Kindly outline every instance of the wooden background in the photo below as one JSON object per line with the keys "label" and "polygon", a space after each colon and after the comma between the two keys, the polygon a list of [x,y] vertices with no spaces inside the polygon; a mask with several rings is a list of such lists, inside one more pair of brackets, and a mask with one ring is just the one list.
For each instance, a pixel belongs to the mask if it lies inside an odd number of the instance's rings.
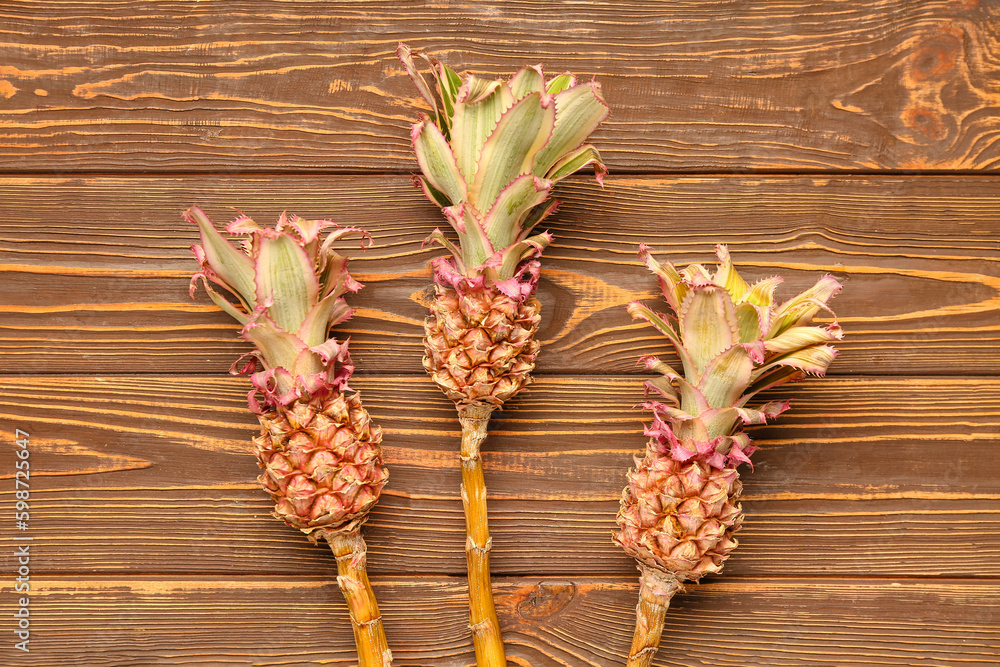
{"label": "wooden background", "polygon": [[[378,244],[366,252],[351,248],[361,311],[340,333],[350,335],[365,403],[384,430],[391,480],[367,527],[371,569],[397,666],[464,667],[474,663],[467,623],[456,420],[452,405],[430,383],[419,366],[429,260],[442,252],[419,243],[443,218],[408,181],[415,169],[407,133],[421,103],[393,54],[399,40],[428,50],[460,70],[506,75],[531,62],[600,79],[613,112],[593,138],[611,169],[604,191],[583,175],[562,183],[540,287],[544,321],[536,383],[496,416],[485,450],[499,610],[512,666],[621,666],[630,639],[638,582],[631,559],[610,542],[617,502],[631,456],[643,447],[639,355],[665,352],[665,341],[624,312],[628,300],[656,298],[654,280],[634,258],[640,240],[677,263],[711,260],[714,243],[728,242],[738,266],[752,279],[782,273],[786,297],[831,271],[847,285],[834,304],[847,334],[829,377],[783,389],[795,406],[774,425],[756,430],[756,469],[744,475],[747,522],[725,571],[675,599],[655,665],[751,667],[974,666],[1000,663],[1000,177],[1000,5],[994,0],[938,1],[682,2],[200,2],[6,0],[0,4],[0,560],[0,665],[352,665],[355,653],[331,555],[271,517],[248,442],[257,427],[245,404],[247,381],[225,373],[244,350],[233,322],[204,296],[187,297],[195,230],[179,212],[197,202],[222,224],[236,205],[262,222],[288,211],[366,226]],[[31,653],[14,651],[14,536],[31,535]],[[14,428],[31,437],[31,521],[27,533],[14,528]]]}

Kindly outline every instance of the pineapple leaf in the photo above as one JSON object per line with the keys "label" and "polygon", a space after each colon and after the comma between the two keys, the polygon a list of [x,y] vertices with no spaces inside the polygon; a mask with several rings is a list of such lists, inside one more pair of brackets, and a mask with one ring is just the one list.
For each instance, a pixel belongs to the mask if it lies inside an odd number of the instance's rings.
{"label": "pineapple leaf", "polygon": [[451,206],[452,202],[442,193],[429,184],[425,178],[421,176],[415,176],[413,180],[414,184],[420,186],[427,199],[442,208]]}
{"label": "pineapple leaf", "polygon": [[495,129],[484,144],[480,155],[477,176],[469,191],[469,199],[482,211],[490,208],[502,189],[512,182],[517,176],[528,173],[535,156],[552,134],[555,121],[556,107],[550,102],[543,104],[539,93],[532,93],[517,102],[502,115]]}
{"label": "pineapple leaf", "polygon": [[822,327],[797,326],[790,329],[776,337],[765,341],[765,348],[769,353],[783,354],[813,345],[841,339],[842,335],[839,328],[829,329]]}
{"label": "pineapple leaf", "polygon": [[334,291],[320,301],[309,311],[298,331],[297,336],[307,347],[313,347],[321,344],[326,341],[331,327],[348,319],[354,314],[355,310],[349,307],[342,297],[343,291]]}
{"label": "pineapple leaf", "polygon": [[411,136],[416,157],[428,184],[448,198],[453,205],[466,201],[467,189],[450,146],[439,128],[426,119],[413,126]]}
{"label": "pineapple leaf", "polygon": [[555,95],[576,85],[576,77],[569,73],[565,73],[556,76],[549,82],[546,89],[546,93],[550,95]]}
{"label": "pineapple leaf", "polygon": [[631,302],[627,307],[627,312],[635,319],[642,319],[648,322],[668,338],[681,360],[686,376],[691,377],[695,375],[695,365],[687,349],[683,344],[680,338],[673,328],[667,321],[640,302]]}
{"label": "pineapple leaf", "polygon": [[494,254],[494,249],[485,231],[474,213],[474,208],[467,202],[456,207],[443,208],[444,213],[458,233],[460,242],[463,261],[467,267],[478,267]]}
{"label": "pineapple leaf", "polygon": [[715,438],[721,436],[725,436],[731,433],[735,424],[740,418],[739,409],[728,406],[727,408],[712,408],[699,414],[699,419],[704,425],[706,433],[709,438]]}
{"label": "pineapple leaf", "polygon": [[557,161],[547,173],[547,178],[553,181],[558,181],[570,175],[591,164],[595,166],[597,182],[603,186],[603,176],[608,172],[598,151],[593,145],[587,144],[573,151]]}
{"label": "pineapple leaf", "polygon": [[219,233],[201,208],[194,205],[182,214],[185,219],[196,224],[199,228],[206,260],[212,270],[228,286],[252,309],[256,306],[253,263],[245,253],[235,248]]}
{"label": "pineapple leaf", "polygon": [[697,374],[695,377],[687,376],[689,381],[696,382],[712,360],[737,342],[738,327],[734,305],[727,292],[719,286],[711,285],[695,285],[681,304],[678,319],[681,338],[690,354]]}
{"label": "pineapple leaf", "polygon": [[500,266],[497,270],[497,279],[502,281],[508,279],[514,275],[519,264],[529,256],[538,255],[551,243],[552,237],[548,232],[536,235],[512,245],[502,251],[502,261]]}
{"label": "pineapple leaf", "polygon": [[835,348],[827,345],[815,345],[810,347],[796,350],[776,358],[760,368],[753,374],[752,381],[756,382],[767,373],[777,367],[790,367],[814,375],[824,375],[827,369],[837,355]]}
{"label": "pineapple leaf", "polygon": [[435,241],[448,250],[453,256],[456,263],[456,267],[460,273],[466,272],[461,250],[437,228],[421,243],[421,248]]}
{"label": "pineapple leaf", "polygon": [[745,302],[736,307],[736,314],[737,318],[740,342],[744,343],[748,343],[759,340],[764,335],[766,323],[762,322],[762,318],[766,318],[768,311],[764,308]]}
{"label": "pineapple leaf", "polygon": [[406,72],[417,88],[421,95],[427,102],[436,115],[438,115],[437,102],[431,90],[423,76],[417,69],[413,61],[413,53],[409,46],[404,43],[400,43],[397,48],[397,56],[404,66]]}
{"label": "pineapple leaf", "polygon": [[659,263],[652,257],[649,247],[644,243],[640,243],[638,254],[639,259],[658,277],[661,289],[669,305],[675,313],[680,312],[680,305],[687,293],[689,287],[683,283],[680,275],[670,262]]}
{"label": "pineapple leaf", "polygon": [[825,275],[814,286],[796,296],[779,306],[773,317],[768,337],[774,338],[793,326],[799,326],[809,323],[820,310],[829,310],[825,303],[842,289],[841,283],[833,276]]}
{"label": "pineapple leaf", "polygon": [[512,93],[515,100],[519,100],[533,92],[541,93],[545,91],[545,81],[539,64],[535,66],[525,67],[518,71],[509,81],[509,85]]}
{"label": "pineapple leaf", "polygon": [[655,392],[665,399],[671,402],[672,405],[679,408],[680,402],[680,398],[676,389],[667,377],[662,377],[644,381],[644,390],[647,395],[651,392]]}
{"label": "pineapple leaf", "polygon": [[551,190],[551,182],[538,179],[529,173],[518,177],[501,191],[482,223],[494,248],[506,248],[515,242],[518,231],[518,222],[533,208],[546,200]]}
{"label": "pineapple leaf", "polygon": [[742,301],[748,303],[765,308],[770,309],[774,303],[774,291],[784,280],[779,276],[759,280],[751,286],[749,290],[743,297]]}
{"label": "pineapple leaf", "polygon": [[197,280],[201,280],[206,291],[213,302],[232,317],[242,324],[246,324],[249,319],[248,315],[233,305],[230,301],[213,289],[210,282],[207,278],[204,273],[199,273],[192,278],[191,293],[193,295]]}
{"label": "pineapple leaf", "polygon": [[709,406],[716,408],[723,408],[733,406],[738,400],[750,382],[754,364],[747,349],[739,344],[735,344],[713,359],[702,376],[698,386]]}
{"label": "pineapple leaf", "polygon": [[466,183],[472,185],[476,179],[478,162],[483,146],[491,132],[495,129],[503,111],[501,95],[494,89],[492,93],[484,97],[474,104],[459,101],[455,104],[452,121],[451,146],[459,169]]}
{"label": "pineapple leaf", "polygon": [[470,74],[466,78],[464,83],[459,90],[457,95],[456,102],[471,105],[476,105],[495,93],[500,89],[502,82],[494,80],[483,79]]}
{"label": "pineapple leaf", "polygon": [[557,200],[553,200],[537,206],[530,211],[521,224],[522,228],[518,238],[522,238],[527,237],[534,228],[543,220],[557,210],[560,202]]}
{"label": "pineapple leaf", "polygon": [[[268,315],[265,308],[260,307],[255,312],[248,323],[241,331],[242,337],[256,346],[263,356],[265,365],[269,368],[283,368],[290,372],[295,372],[300,353],[305,347],[302,341],[293,334],[281,329]],[[315,373],[323,369],[319,367],[305,371]]]}
{"label": "pineapple leaf", "polygon": [[586,139],[608,115],[610,109],[599,93],[599,84],[593,82],[564,90],[553,97],[556,111],[555,127],[551,138],[535,158],[532,171],[535,175],[544,176],[563,156],[580,146]]}
{"label": "pineapple leaf", "polygon": [[461,87],[461,78],[446,65],[438,61],[430,59],[432,73],[435,78],[443,108],[439,115],[439,125],[445,124],[450,128],[450,120],[453,116],[455,103],[458,92]]}
{"label": "pineapple leaf", "polygon": [[733,265],[731,259],[727,246],[721,244],[716,246],[716,253],[719,259],[720,263],[719,267],[713,277],[713,282],[718,285],[725,288],[729,293],[734,303],[740,303],[750,288],[743,278],[738,274]]}
{"label": "pineapple leaf", "polygon": [[319,286],[312,263],[301,246],[289,234],[282,234],[272,237],[262,236],[257,257],[256,273],[257,303],[266,304],[271,317],[280,328],[287,332],[297,332],[310,308],[318,300]]}
{"label": "pineapple leaf", "polygon": [[752,383],[737,404],[738,407],[743,406],[758,394],[764,391],[787,383],[796,382],[805,379],[806,373],[796,368],[788,366],[778,366],[760,375],[756,375]]}

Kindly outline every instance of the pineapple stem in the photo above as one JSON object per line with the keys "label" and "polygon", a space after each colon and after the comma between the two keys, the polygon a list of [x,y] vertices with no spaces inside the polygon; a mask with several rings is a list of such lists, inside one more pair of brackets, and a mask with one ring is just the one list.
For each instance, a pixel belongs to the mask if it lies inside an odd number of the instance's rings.
{"label": "pineapple stem", "polygon": [[682,588],[679,580],[671,574],[640,564],[640,600],[636,608],[636,626],[628,661],[627,667],[650,667],[659,646],[667,612],[671,598]]}
{"label": "pineapple stem", "polygon": [[336,558],[338,569],[337,581],[348,605],[359,659],[359,667],[388,667],[392,660],[376,599],[367,574],[366,565],[366,554],[367,548],[358,528],[348,530],[323,532]]}
{"label": "pineapple stem", "polygon": [[507,663],[493,597],[490,578],[489,557],[492,541],[489,532],[484,475],[480,454],[480,446],[486,437],[488,424],[493,407],[489,405],[472,404],[460,409],[459,414],[462,431],[461,453],[462,469],[462,483],[461,492],[465,514],[467,533],[466,548],[470,611],[470,622],[478,667],[506,667]]}

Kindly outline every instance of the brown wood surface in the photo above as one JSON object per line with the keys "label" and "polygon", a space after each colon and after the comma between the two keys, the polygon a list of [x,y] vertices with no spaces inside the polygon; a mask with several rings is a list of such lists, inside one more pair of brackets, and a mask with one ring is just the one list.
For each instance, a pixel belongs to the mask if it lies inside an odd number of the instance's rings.
{"label": "brown wood surface", "polygon": [[[736,667],[761,664],[791,666],[807,664],[835,667],[961,665],[994,666],[1000,630],[982,621],[998,618],[1000,591],[991,583],[962,580],[866,579],[728,578],[677,596],[667,616],[664,638],[670,650],[661,652],[656,664]],[[329,630],[349,621],[340,594],[330,577],[279,577],[142,577],[118,576],[39,579],[32,603],[39,618],[39,656],[11,656],[11,666],[144,665],[316,664],[346,666],[356,664],[351,636]],[[496,587],[499,619],[507,640],[510,666],[597,667],[624,662],[632,632],[630,612],[639,588],[632,577],[580,577],[573,580],[509,577]],[[381,578],[374,584],[385,618],[386,633],[397,663],[422,667],[463,667],[474,663],[471,646],[462,639],[467,623],[464,581],[437,577]]]}
{"label": "brown wood surface", "polygon": [[553,72],[568,70],[600,79],[614,113],[595,138],[615,172],[865,169],[994,169],[1000,165],[997,108],[1000,103],[1000,7],[992,0],[878,0],[757,3],[720,0],[676,3],[658,1],[549,3],[536,1],[427,4],[420,2],[183,2],[132,0],[111,3],[24,1],[4,2],[0,38],[0,109],[4,110],[0,167],[37,171],[305,171],[410,172],[408,129],[416,96],[393,52],[400,40],[432,51],[461,71],[500,74],[537,61]]}
{"label": "brown wood surface", "polygon": [[[830,271],[846,284],[833,304],[847,334],[830,375],[773,392],[793,400],[793,410],[752,434],[761,449],[744,473],[746,521],[726,570],[674,598],[656,667],[982,667],[1000,664],[1000,62],[1000,4],[992,0],[757,2],[508,2],[504,3],[10,0],[0,10],[0,666],[356,665],[349,624],[332,556],[271,516],[248,444],[257,427],[244,402],[248,380],[225,375],[232,360],[246,350],[232,322],[202,294],[187,296],[195,231],[178,213],[197,202],[221,225],[237,207],[267,223],[283,210],[369,228],[376,247],[343,246],[365,288],[355,299],[359,314],[339,331],[352,337],[357,387],[384,434],[390,481],[365,530],[373,579],[398,667],[470,667],[474,662],[466,615],[457,418],[419,366],[429,260],[442,252],[420,243],[444,219],[413,187],[408,128],[422,105],[393,54],[399,40],[431,51],[460,70],[501,75],[529,62],[599,78],[612,111],[593,138],[612,170],[603,190],[584,175],[561,182],[540,287],[543,348],[533,386],[495,416],[484,452],[499,611],[513,667],[610,667],[625,663],[638,587],[633,563],[610,539],[625,471],[643,444],[639,355],[667,352],[661,336],[629,318],[623,306],[634,298],[656,303],[656,284],[634,256],[640,241],[676,263],[711,260],[713,244],[726,242],[742,272],[753,278],[782,274],[788,296]],[[31,543],[31,654],[14,650],[18,536]],[[14,430],[31,433],[30,529],[14,527]]]}
{"label": "brown wood surface", "polygon": [[[992,176],[834,177],[729,176],[692,178],[610,177],[603,191],[590,179],[577,178],[558,190],[564,205],[548,226],[557,238],[547,253],[539,293],[545,315],[540,336],[546,348],[538,363],[538,373],[634,373],[639,355],[665,352],[666,342],[648,326],[633,322],[623,307],[637,297],[657,304],[656,286],[635,256],[640,241],[677,263],[713,260],[712,245],[725,242],[749,277],[786,276],[778,297],[798,292],[831,271],[848,285],[834,304],[848,333],[832,374],[990,373],[1000,365],[1000,273],[997,222],[1000,217],[1000,179]],[[0,220],[0,270],[8,288],[0,297],[0,369],[24,372],[90,372],[96,359],[113,372],[220,372],[248,347],[236,337],[237,325],[200,291],[192,301],[187,282],[196,265],[188,247],[197,241],[196,227],[182,220],[178,212],[197,201],[222,225],[235,215],[227,206],[238,205],[264,223],[286,210],[371,229],[376,245],[367,251],[345,244],[357,277],[368,286],[353,300],[361,312],[341,329],[350,334],[360,373],[422,373],[422,322],[426,314],[427,261],[443,252],[420,243],[443,219],[405,177],[206,178],[202,177],[132,178],[10,178],[3,181],[9,213]]]}
{"label": "brown wood surface", "polygon": [[[739,549],[726,567],[728,575],[806,574],[813,575],[1000,576],[1000,481],[994,467],[978,465],[1000,446],[1000,379],[845,378],[789,386],[772,397],[792,398],[793,408],[776,423],[753,432],[762,449],[754,456],[755,470],[743,470],[746,522]],[[329,556],[268,515],[272,505],[254,481],[258,471],[248,439],[259,427],[245,408],[246,379],[193,376],[99,377],[30,376],[0,381],[0,417],[39,435],[63,424],[73,438],[34,441],[33,533],[52,546],[37,553],[38,567],[47,574],[100,572],[225,574],[322,573],[329,569]],[[632,573],[634,564],[610,539],[626,469],[643,446],[640,380],[632,377],[544,376],[494,418],[484,454],[495,548],[492,560],[494,573],[556,576]],[[368,532],[371,573],[443,575],[462,571],[464,528],[459,492],[458,433],[451,405],[425,377],[357,378],[365,404],[385,432],[385,454],[392,480],[371,517]],[[894,456],[873,456],[871,451],[890,442]]]}

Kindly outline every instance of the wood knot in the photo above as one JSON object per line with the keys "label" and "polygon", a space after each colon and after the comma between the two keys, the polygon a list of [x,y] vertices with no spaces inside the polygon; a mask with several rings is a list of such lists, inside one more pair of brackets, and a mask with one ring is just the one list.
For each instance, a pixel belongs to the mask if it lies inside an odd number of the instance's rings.
{"label": "wood knot", "polygon": [[525,620],[545,620],[561,612],[575,596],[575,587],[572,583],[567,582],[563,583],[538,583],[518,605],[518,615]]}
{"label": "wood knot", "polygon": [[949,77],[963,51],[962,37],[951,32],[944,32],[929,39],[923,43],[910,60],[910,75],[915,82],[922,82],[941,79]]}
{"label": "wood knot", "polygon": [[912,107],[904,110],[900,119],[907,128],[914,134],[930,142],[940,141],[948,137],[949,132],[944,120],[939,112],[929,107]]}

